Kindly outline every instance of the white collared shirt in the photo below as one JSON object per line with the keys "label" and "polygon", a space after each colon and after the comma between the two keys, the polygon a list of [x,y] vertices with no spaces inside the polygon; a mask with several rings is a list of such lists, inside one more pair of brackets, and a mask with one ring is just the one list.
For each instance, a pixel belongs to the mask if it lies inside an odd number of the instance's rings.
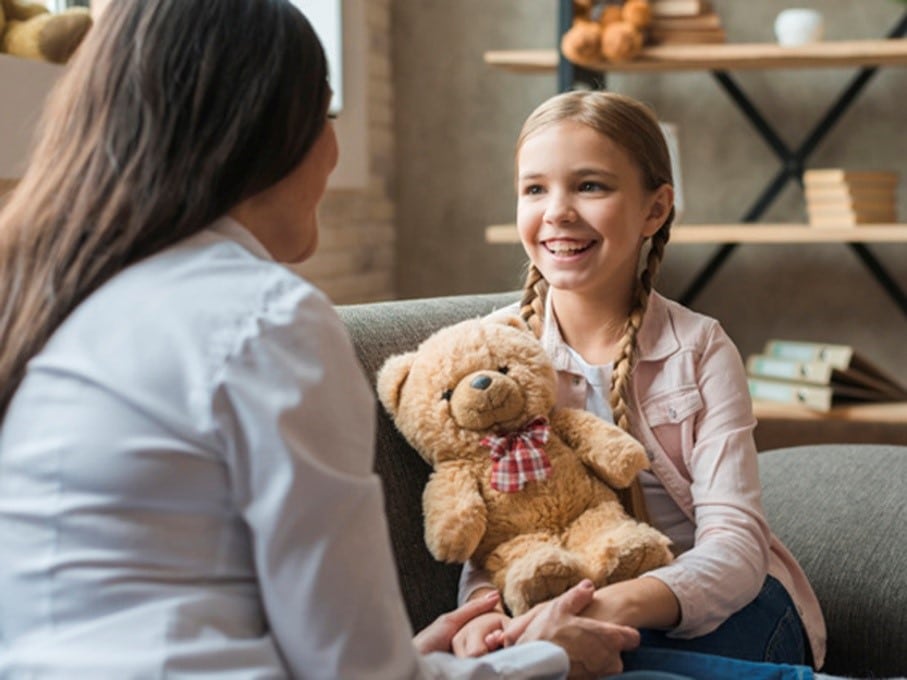
{"label": "white collared shirt", "polygon": [[224,217],[207,230],[119,273],[74,310],[28,367],[0,431],[0,677],[131,678],[184,676],[228,678],[325,678],[492,677],[502,668],[514,670],[516,677],[558,677],[567,671],[566,654],[557,646],[540,642],[485,660],[458,660],[448,655],[416,656],[391,556],[380,482],[372,472],[375,402],[344,328],[328,301],[317,289],[268,257],[263,247],[237,223]]}

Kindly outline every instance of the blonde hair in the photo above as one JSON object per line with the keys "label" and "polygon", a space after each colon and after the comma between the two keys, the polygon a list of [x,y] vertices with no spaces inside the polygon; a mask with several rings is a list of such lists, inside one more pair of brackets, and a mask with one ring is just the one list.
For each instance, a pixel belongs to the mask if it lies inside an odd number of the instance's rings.
{"label": "blonde hair", "polygon": [[[657,120],[649,108],[633,98],[607,91],[574,91],[555,96],[541,104],[526,120],[518,138],[516,148],[517,154],[526,140],[541,130],[559,122],[572,121],[586,125],[617,143],[625,150],[640,169],[644,190],[653,191],[666,184],[673,184],[669,151]],[[637,338],[648,304],[654,281],[662,260],[675,213],[673,205],[663,224],[651,238],[645,265],[636,284],[632,304],[613,365],[609,399],[615,424],[632,435],[628,404],[630,400],[631,379],[637,356]],[[538,269],[530,263],[523,289],[520,314],[536,335],[541,333],[548,284]],[[621,499],[628,510],[639,519],[648,519],[640,485],[637,481]]]}

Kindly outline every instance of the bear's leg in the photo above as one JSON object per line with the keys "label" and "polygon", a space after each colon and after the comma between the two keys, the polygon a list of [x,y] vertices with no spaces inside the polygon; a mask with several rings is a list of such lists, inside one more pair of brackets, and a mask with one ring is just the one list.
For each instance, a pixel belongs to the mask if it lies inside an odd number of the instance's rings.
{"label": "bear's leg", "polygon": [[555,537],[539,533],[519,536],[498,546],[486,560],[485,567],[492,572],[493,583],[502,593],[506,606],[515,616],[523,613],[536,604],[548,600],[561,594],[587,576],[579,559],[562,548]]}
{"label": "bear's leg", "polygon": [[608,502],[591,509],[582,514],[567,530],[564,543],[566,548],[580,554],[594,583],[599,587],[615,582],[632,578],[652,569],[669,563],[673,560],[669,539],[653,528],[629,518],[618,504]]}

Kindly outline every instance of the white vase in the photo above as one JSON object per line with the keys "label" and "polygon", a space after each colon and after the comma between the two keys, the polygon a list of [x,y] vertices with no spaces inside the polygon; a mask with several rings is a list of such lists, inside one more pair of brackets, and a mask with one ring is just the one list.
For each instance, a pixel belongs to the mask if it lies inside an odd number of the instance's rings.
{"label": "white vase", "polygon": [[774,25],[774,30],[778,43],[785,46],[793,46],[820,41],[824,34],[824,20],[822,14],[817,10],[805,8],[790,8],[782,11],[777,15]]}

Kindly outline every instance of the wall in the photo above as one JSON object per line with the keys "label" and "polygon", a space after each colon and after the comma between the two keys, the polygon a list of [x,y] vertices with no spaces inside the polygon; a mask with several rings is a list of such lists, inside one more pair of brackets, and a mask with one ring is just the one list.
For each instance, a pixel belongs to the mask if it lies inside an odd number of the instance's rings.
{"label": "wall", "polygon": [[31,147],[34,123],[39,115],[47,94],[62,72],[61,66],[0,54],[0,82],[7,92],[15,92],[15,96],[0,96],[0,168],[0,181],[18,179],[24,171],[28,154]]}
{"label": "wall", "polygon": [[[512,144],[526,114],[557,88],[554,75],[516,75],[484,66],[481,55],[487,50],[554,46],[557,3],[552,0],[393,0],[393,45],[398,171],[397,293],[401,298],[514,289],[521,283],[524,259],[519,246],[494,246],[483,243],[485,225],[514,221]],[[907,320],[847,246],[834,244],[815,246],[747,246],[738,248],[692,307],[719,319],[745,355],[758,350],[770,335],[853,343],[883,366],[907,379]],[[778,161],[707,72],[666,74],[609,76],[608,87],[639,97],[655,107],[662,119],[678,122],[688,223],[737,221],[778,169]],[[882,69],[808,162],[811,167],[843,165],[891,168],[901,171],[899,212],[907,222],[907,136],[904,132],[904,109],[897,94],[907,91],[907,68]],[[790,147],[796,147],[856,72],[852,69],[735,72],[733,76]],[[827,39],[880,38],[895,24],[904,6],[891,0],[798,0],[799,5],[819,8],[827,18]],[[713,0],[732,42],[771,41],[773,16],[790,3],[774,0],[755,3]],[[659,287],[668,296],[679,296],[714,251],[715,246],[670,245]],[[907,244],[870,247],[903,289],[907,290]],[[790,184],[763,221],[805,221],[799,189]]]}
{"label": "wall", "polygon": [[393,298],[395,294],[393,273],[395,237],[393,121],[394,103],[390,56],[390,0],[344,0],[342,11],[344,28],[344,106],[335,124],[342,158],[329,183],[328,191],[321,206],[319,248],[310,260],[297,268],[300,272],[324,290],[336,304]]}

